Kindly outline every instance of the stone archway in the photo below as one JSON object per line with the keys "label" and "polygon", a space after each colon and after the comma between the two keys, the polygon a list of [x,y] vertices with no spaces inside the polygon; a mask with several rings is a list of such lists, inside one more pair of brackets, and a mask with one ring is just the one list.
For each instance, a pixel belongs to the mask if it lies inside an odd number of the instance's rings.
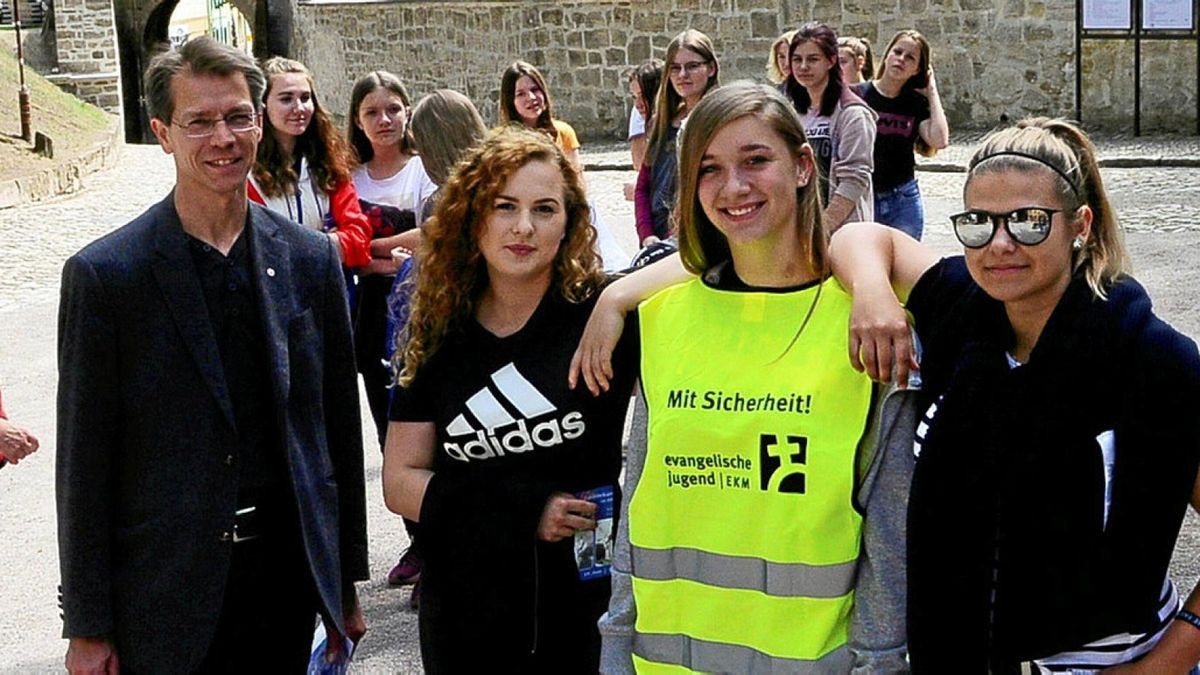
{"label": "stone archway", "polygon": [[[119,0],[114,9],[119,51],[126,143],[153,143],[154,139],[149,126],[149,117],[144,104],[143,74],[152,58],[170,47],[168,34],[171,17],[180,0]],[[244,16],[253,18],[255,57],[262,58],[272,55],[286,55],[290,52],[292,17],[291,0],[230,0]]]}

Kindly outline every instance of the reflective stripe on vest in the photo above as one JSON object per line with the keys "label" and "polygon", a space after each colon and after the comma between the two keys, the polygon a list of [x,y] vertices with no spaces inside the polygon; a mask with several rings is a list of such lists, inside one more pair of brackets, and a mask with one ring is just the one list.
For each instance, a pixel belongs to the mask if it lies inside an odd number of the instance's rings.
{"label": "reflective stripe on vest", "polygon": [[[656,294],[639,307],[642,353],[642,382],[648,406],[648,447],[643,472],[630,502],[629,522],[639,670],[678,669],[736,672],[841,670],[848,631],[862,520],[853,507],[856,447],[865,430],[871,402],[871,382],[849,366],[847,341],[850,297],[834,282],[785,293],[730,292],[711,289],[697,279]],[[797,338],[802,322],[815,302],[815,309]]]}
{"label": "reflective stripe on vest", "polygon": [[800,563],[778,563],[751,557],[725,555],[683,547],[661,550],[650,549],[634,546],[632,550],[632,564],[638,578],[653,580],[685,579],[723,588],[751,590],[774,596],[789,597],[837,598],[853,591],[857,567],[856,561],[830,565],[811,565]]}
{"label": "reflective stripe on vest", "polygon": [[747,647],[696,639],[681,635],[637,634],[634,639],[633,656],[636,669],[640,672],[659,670],[666,671],[675,670],[661,664],[670,664],[692,671],[711,673],[785,673],[802,675],[850,672],[854,659],[848,647],[842,646],[816,660],[809,660],[775,657]]}

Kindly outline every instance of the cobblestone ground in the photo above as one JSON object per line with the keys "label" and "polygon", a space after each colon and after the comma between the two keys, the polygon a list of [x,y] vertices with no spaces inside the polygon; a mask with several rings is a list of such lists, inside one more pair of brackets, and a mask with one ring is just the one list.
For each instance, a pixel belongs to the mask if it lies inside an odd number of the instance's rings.
{"label": "cobblestone ground", "polygon": [[[0,470],[0,605],[0,634],[7,636],[0,651],[0,672],[47,672],[59,669],[65,648],[55,598],[58,577],[53,500],[55,341],[57,292],[62,261],[81,246],[130,220],[169,191],[174,180],[171,160],[155,146],[128,146],[117,169],[86,179],[86,191],[47,203],[0,211],[0,381],[9,413],[36,432],[44,444],[41,452],[20,466]],[[1104,174],[1127,228],[1138,275],[1155,298],[1158,311],[1187,334],[1200,336],[1200,311],[1192,300],[1200,282],[1200,203],[1196,188],[1200,169],[1106,169]],[[369,446],[367,476],[369,489],[372,581],[363,587],[363,602],[371,629],[361,651],[357,672],[410,672],[419,670],[415,613],[407,607],[408,590],[388,589],[383,579],[406,543],[399,521],[383,508],[379,485],[380,457]],[[928,243],[949,254],[957,250],[945,218],[960,207],[963,173],[923,173],[919,176],[926,201]],[[629,170],[588,171],[589,193],[616,237],[631,254],[634,248],[632,205],[624,200],[621,186],[635,177]],[[1200,523],[1189,517],[1173,569],[1182,586],[1190,587],[1197,575]],[[602,152],[584,153],[586,164],[617,166],[629,156],[605,146]]]}

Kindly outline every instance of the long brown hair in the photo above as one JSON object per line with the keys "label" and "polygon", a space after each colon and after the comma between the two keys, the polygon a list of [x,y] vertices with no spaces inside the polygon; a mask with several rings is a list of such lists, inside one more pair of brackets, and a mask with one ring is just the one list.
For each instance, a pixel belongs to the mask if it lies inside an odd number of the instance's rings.
{"label": "long brown hair", "polygon": [[485,137],[487,130],[479,113],[468,97],[454,90],[439,89],[423,98],[412,110],[410,125],[414,135],[419,139],[418,144],[425,170],[433,183],[440,186],[446,182],[451,171],[466,151]]}
{"label": "long brown hair", "polygon": [[582,302],[598,291],[604,277],[594,246],[597,234],[590,221],[590,210],[580,177],[557,145],[544,134],[512,125],[492,131],[484,141],[470,150],[444,186],[439,204],[424,229],[425,239],[406,335],[398,336],[395,364],[398,384],[407,387],[421,366],[435,354],[448,334],[461,329],[463,322],[470,318],[489,282],[485,260],[477,244],[495,199],[513,173],[532,161],[550,162],[560,170],[564,179],[565,235],[552,264],[551,292],[573,303]]}
{"label": "long brown hair", "polygon": [[[844,85],[838,61],[838,38],[835,31],[829,25],[816,21],[812,21],[805,24],[795,32],[789,50],[789,59],[793,56],[797,48],[806,42],[812,42],[821,52],[824,57],[832,61],[832,67],[828,73],[828,79],[820,102],[819,111],[822,116],[832,115],[842,95]],[[796,78],[795,72],[787,79],[786,90],[797,110],[807,112],[812,104],[807,90]]]}
{"label": "long brown hair", "polygon": [[[811,156],[799,114],[782,94],[772,87],[747,81],[740,81],[723,87],[704,97],[691,114],[680,143],[678,206],[679,245],[683,264],[691,273],[702,274],[715,265],[732,258],[727,239],[708,218],[700,204],[698,188],[702,156],[716,134],[730,122],[751,114],[769,125],[783,140],[794,157]],[[796,191],[797,211],[795,224],[802,243],[807,250],[811,270],[822,278],[828,275],[827,236],[823,226],[819,184],[814,173],[808,183]]]}
{"label": "long brown hair", "polygon": [[536,127],[557,139],[557,131],[553,124],[553,118],[551,98],[544,79],[541,73],[535,66],[523,61],[516,61],[509,65],[503,73],[499,95],[499,124],[524,123],[517,111],[515,105],[515,93],[517,84],[521,77],[529,77],[540,90],[544,100],[544,107],[537,120]]}
{"label": "long brown hair", "polygon": [[675,90],[669,76],[669,70],[678,51],[685,48],[701,56],[705,61],[713,64],[714,72],[706,83],[706,94],[719,84],[719,65],[711,39],[702,32],[692,29],[687,29],[674,37],[667,47],[663,74],[657,94],[648,142],[645,163],[652,164],[662,151],[674,119],[680,112],[685,103],[683,99]]}
{"label": "long brown hair", "polygon": [[1012,170],[1018,171],[1047,170],[1052,176],[1066,216],[1086,204],[1093,213],[1091,232],[1082,249],[1074,252],[1073,269],[1083,273],[1094,295],[1100,298],[1106,297],[1106,289],[1121,276],[1130,272],[1129,257],[1124,244],[1124,238],[1103,182],[1096,158],[1095,147],[1087,136],[1075,123],[1068,120],[1037,117],[1022,120],[1015,126],[994,132],[985,137],[969,164],[969,172],[964,189],[976,175]]}
{"label": "long brown hair", "polygon": [[[932,60],[932,51],[928,41],[920,32],[912,29],[905,29],[897,32],[889,42],[884,52],[875,77],[881,79],[887,66],[885,59],[900,38],[908,38],[914,41],[918,46],[918,55],[917,73],[910,77],[901,87],[901,93],[924,88],[928,86],[928,75]],[[937,149],[931,146],[918,134],[914,144],[915,151],[923,156],[932,157],[936,154]]]}
{"label": "long brown hair", "polygon": [[302,63],[281,57],[272,57],[262,64],[262,69],[267,78],[267,86],[263,95],[264,104],[270,95],[275,75],[297,73],[305,75],[312,94],[313,117],[304,133],[297,137],[293,156],[286,156],[275,135],[276,131],[271,124],[267,114],[263,113],[263,133],[252,172],[263,192],[272,197],[287,194],[299,179],[293,163],[297,157],[306,157],[311,176],[318,187],[327,193],[335,191],[339,185],[350,180],[350,165],[347,146],[328,113],[320,102],[312,75]]}
{"label": "long brown hair", "polygon": [[374,71],[358,79],[352,90],[347,125],[347,134],[359,164],[371,161],[375,153],[371,143],[365,132],[359,125],[358,120],[359,110],[364,99],[377,89],[384,89],[400,98],[406,118],[405,131],[399,142],[401,152],[410,155],[415,153],[410,113],[412,106],[408,92],[400,78],[388,71]]}

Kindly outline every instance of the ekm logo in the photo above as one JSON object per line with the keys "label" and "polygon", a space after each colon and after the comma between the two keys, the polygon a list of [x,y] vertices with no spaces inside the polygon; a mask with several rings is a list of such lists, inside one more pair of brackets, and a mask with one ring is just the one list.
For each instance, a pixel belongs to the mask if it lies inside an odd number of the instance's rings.
{"label": "ekm logo", "polygon": [[807,437],[790,435],[786,437],[787,444],[783,446],[778,445],[778,437],[773,434],[761,434],[759,448],[760,486],[763,491],[802,494],[806,493],[806,477],[804,471],[807,458]]}

